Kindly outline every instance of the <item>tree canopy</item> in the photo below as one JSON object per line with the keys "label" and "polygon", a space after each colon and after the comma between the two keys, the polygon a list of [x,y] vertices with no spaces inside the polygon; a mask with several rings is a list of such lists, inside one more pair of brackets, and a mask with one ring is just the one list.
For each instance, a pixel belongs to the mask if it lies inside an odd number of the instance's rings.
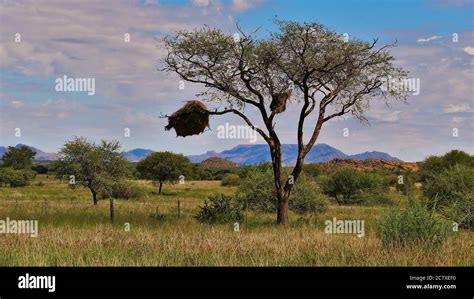
{"label": "tree canopy", "polygon": [[[246,34],[239,28],[239,35],[227,34],[219,29],[205,27],[191,31],[180,31],[163,39],[167,54],[164,60],[164,71],[176,73],[182,79],[190,82],[203,84],[207,89],[199,94],[226,107],[222,110],[209,111],[210,116],[232,113],[240,117],[268,143],[271,153],[276,192],[279,204],[276,221],[281,224],[288,224],[288,200],[293,184],[300,175],[305,157],[316,142],[323,124],[336,117],[351,114],[363,121],[368,121],[364,115],[373,99],[379,99],[387,103],[389,98],[406,100],[407,92],[402,88],[384,88],[384,83],[392,78],[400,80],[407,76],[407,72],[394,66],[394,58],[389,51],[393,44],[377,47],[377,39],[370,42],[355,39],[345,40],[341,34],[334,32],[315,22],[302,23],[276,20],[278,30],[263,38],[256,38],[254,34]],[[298,156],[290,177],[283,176],[281,169],[282,154],[280,137],[277,132],[277,116],[286,110],[271,104],[278,100],[298,104],[296,137],[298,144]],[[247,107],[253,108],[259,115],[264,127],[257,127],[254,120],[250,118]]]}
{"label": "tree canopy", "polygon": [[2,158],[4,167],[10,167],[16,170],[27,169],[31,169],[33,160],[36,154],[37,153],[27,146],[22,146],[18,148],[9,145],[7,153],[6,151]]}
{"label": "tree canopy", "polygon": [[142,178],[151,180],[158,183],[159,187],[159,193],[161,193],[163,184],[165,181],[174,182],[178,180],[181,175],[185,175],[190,169],[191,165],[189,159],[183,155],[170,152],[155,152],[138,162],[136,168]]}

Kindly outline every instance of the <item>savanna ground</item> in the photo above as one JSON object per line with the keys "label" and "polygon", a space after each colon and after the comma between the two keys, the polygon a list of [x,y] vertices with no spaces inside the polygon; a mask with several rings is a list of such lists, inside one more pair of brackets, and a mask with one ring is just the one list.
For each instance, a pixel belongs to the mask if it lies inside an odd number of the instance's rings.
{"label": "savanna ground", "polygon": [[[216,192],[232,194],[236,187],[222,187],[219,181],[191,181],[184,184],[165,185],[163,195],[153,194],[139,200],[115,200],[115,225],[110,224],[108,200],[100,200],[98,206],[93,206],[90,192],[82,187],[71,191],[66,184],[45,175],[38,175],[29,186],[16,188],[0,188],[0,219],[36,219],[39,223],[39,235],[35,238],[26,235],[0,234],[0,266],[7,266],[402,266],[407,265],[474,266],[474,233],[464,230],[455,233],[441,248],[433,249],[409,248],[384,248],[376,236],[374,227],[377,220],[389,206],[339,206],[331,204],[327,211],[319,215],[302,217],[291,214],[289,227],[276,227],[274,214],[247,214],[246,221],[240,225],[240,231],[236,232],[233,225],[210,225],[198,223],[193,217],[206,197]],[[325,234],[323,221],[333,219],[356,219],[365,220],[365,237],[359,238],[354,234]],[[392,196],[400,203],[406,199],[393,191]],[[177,217],[177,203],[179,199],[182,213]],[[139,181],[148,188],[155,189],[149,182]],[[129,230],[124,229],[129,222]]]}

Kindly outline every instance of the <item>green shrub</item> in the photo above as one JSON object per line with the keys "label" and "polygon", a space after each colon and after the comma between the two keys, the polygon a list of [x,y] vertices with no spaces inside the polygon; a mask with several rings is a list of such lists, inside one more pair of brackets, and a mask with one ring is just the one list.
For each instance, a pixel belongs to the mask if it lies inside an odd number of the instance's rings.
{"label": "green shrub", "polygon": [[303,173],[311,177],[315,178],[322,174],[322,171],[320,165],[315,163],[312,163],[308,164],[304,164],[303,167]]}
{"label": "green shrub", "polygon": [[409,205],[406,210],[395,209],[388,212],[377,222],[377,234],[385,247],[397,247],[414,246],[427,248],[436,247],[442,245],[446,240],[452,227],[449,222],[439,217],[425,205],[417,203]]}
{"label": "green shrub", "polygon": [[233,173],[229,173],[229,174],[224,175],[221,182],[222,186],[237,186],[239,183],[240,179],[239,175]]}
{"label": "green shrub", "polygon": [[36,172],[38,174],[47,174],[49,170],[47,166],[39,164],[40,165],[34,165],[32,168],[32,170]]}
{"label": "green shrub", "polygon": [[[240,182],[236,195],[237,201],[246,209],[261,212],[272,212],[276,211],[277,197],[275,191],[275,187],[273,177],[273,171],[269,168],[263,166],[247,172],[245,177]],[[325,210],[327,203],[326,197],[321,192],[316,183],[307,179],[303,173],[298,179],[290,194],[289,205],[289,209],[296,213],[302,214],[307,213],[317,213]]]}
{"label": "green shrub", "polygon": [[413,193],[416,189],[415,183],[416,179],[414,175],[409,173],[400,173],[397,177],[395,185],[396,190],[400,192],[404,195],[409,195]]}
{"label": "green shrub", "polygon": [[12,168],[8,167],[0,169],[0,185],[2,186],[19,187],[28,185],[31,179],[35,178],[35,174],[33,171],[29,170],[16,170]]}
{"label": "green shrub", "polygon": [[474,168],[474,157],[462,151],[458,150],[453,150],[442,156],[431,156],[426,159],[421,163],[421,167],[420,172],[421,181],[425,182],[434,175],[435,175],[453,167],[456,165],[463,165],[470,168]]}
{"label": "green shrub", "polygon": [[438,211],[449,219],[454,221],[463,227],[474,227],[474,168],[458,164],[453,167],[444,170],[437,174],[432,174],[423,187],[423,194],[429,207]]}
{"label": "green shrub", "polygon": [[350,168],[342,168],[335,171],[328,176],[321,179],[321,185],[324,193],[329,196],[335,199],[338,204],[376,203],[386,203],[391,202],[387,192],[388,190],[388,186],[383,176],[375,172],[360,171]]}
{"label": "green shrub", "polygon": [[236,200],[242,205],[244,209],[260,212],[271,212],[276,211],[276,198],[274,190],[275,186],[273,182],[273,174],[270,169],[262,170],[254,169],[252,170],[248,169],[243,179],[241,179],[236,193]]}
{"label": "green shrub", "polygon": [[327,208],[327,199],[322,193],[318,185],[314,181],[308,180],[304,175],[299,177],[290,195],[289,205],[289,209],[294,212],[298,214],[304,214],[309,213],[314,214],[324,212]]}
{"label": "green shrub", "polygon": [[141,186],[138,184],[131,181],[125,180],[118,180],[112,187],[112,195],[114,198],[129,199],[139,198],[143,197],[147,195],[148,191],[145,187]]}
{"label": "green shrub", "polygon": [[221,194],[214,194],[209,197],[200,208],[199,212],[194,216],[200,223],[215,224],[221,224],[235,222],[239,222],[244,219],[244,215],[241,208],[235,201],[232,197]]}

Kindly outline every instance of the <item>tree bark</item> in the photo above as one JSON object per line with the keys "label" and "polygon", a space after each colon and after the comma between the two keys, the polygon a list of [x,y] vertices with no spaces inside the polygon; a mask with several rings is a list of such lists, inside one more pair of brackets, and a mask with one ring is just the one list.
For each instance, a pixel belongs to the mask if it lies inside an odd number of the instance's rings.
{"label": "tree bark", "polygon": [[93,198],[93,204],[96,206],[98,202],[97,195],[96,191],[93,188],[89,187],[90,190],[92,194]]}
{"label": "tree bark", "polygon": [[282,169],[281,161],[282,159],[281,144],[275,137],[269,144],[272,160],[272,164],[274,179],[275,188],[277,197],[277,224],[286,226],[288,223],[288,204],[289,194],[284,191],[283,185],[282,174],[281,167]]}
{"label": "tree bark", "polygon": [[112,196],[109,200],[110,208],[110,219],[112,224],[114,224],[114,209],[113,200]]}
{"label": "tree bark", "polygon": [[159,194],[161,194],[162,190],[163,182],[161,181],[159,181]]}
{"label": "tree bark", "polygon": [[284,192],[282,193],[284,194],[279,194],[278,197],[277,219],[277,224],[285,226],[289,223],[288,219],[289,205],[289,195]]}

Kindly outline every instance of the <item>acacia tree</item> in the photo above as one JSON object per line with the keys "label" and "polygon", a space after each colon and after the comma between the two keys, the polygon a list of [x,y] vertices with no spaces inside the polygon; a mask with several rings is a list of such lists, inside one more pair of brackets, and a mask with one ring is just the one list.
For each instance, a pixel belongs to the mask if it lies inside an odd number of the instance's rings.
{"label": "acacia tree", "polygon": [[18,148],[9,145],[8,150],[2,157],[4,167],[10,167],[16,170],[29,169],[33,166],[33,160],[36,154],[37,153],[27,146],[22,146]]}
{"label": "acacia tree", "polygon": [[91,191],[94,205],[97,205],[99,193],[109,198],[110,212],[112,224],[114,220],[114,212],[112,190],[114,185],[117,181],[126,177],[129,172],[128,163],[121,153],[120,148],[120,144],[116,141],[109,142],[102,140],[100,144],[91,143],[84,138],[75,137],[72,141],[65,143],[59,154],[59,158],[54,167],[59,178],[67,177],[71,186],[80,185],[87,188]]}
{"label": "acacia tree", "polygon": [[188,158],[180,154],[175,154],[171,152],[155,152],[138,162],[136,168],[142,178],[151,180],[157,183],[159,189],[159,193],[161,195],[163,183],[166,181],[173,182],[178,180],[180,175],[182,175],[190,169],[190,162]]}
{"label": "acacia tree", "polygon": [[[220,115],[232,113],[240,117],[252,128],[257,131],[269,146],[273,168],[274,180],[278,203],[277,214],[277,224],[288,224],[288,204],[291,191],[302,170],[305,157],[317,140],[323,124],[330,120],[350,113],[362,121],[367,121],[363,114],[368,110],[371,100],[378,98],[386,102],[392,97],[401,100],[406,100],[406,93],[401,89],[386,90],[383,86],[385,79],[406,77],[407,73],[393,65],[394,58],[388,51],[394,44],[376,47],[377,39],[370,43],[356,39],[344,40],[340,34],[331,31],[317,23],[301,23],[277,20],[278,31],[270,34],[269,38],[255,38],[253,33],[247,35],[238,27],[240,34],[238,39],[220,30],[206,27],[192,31],[182,31],[163,39],[167,54],[164,60],[164,71],[176,73],[182,79],[190,82],[203,84],[207,89],[199,95],[209,97],[209,100],[225,104],[226,109],[209,111],[209,115]],[[273,109],[275,100],[291,94],[289,101],[295,102],[301,107],[297,117],[297,128],[296,135],[298,147],[297,159],[289,177],[282,175],[282,152],[281,143],[277,130],[277,115],[285,109]],[[262,128],[257,127],[245,107],[253,107],[263,124]],[[304,127],[312,126],[308,136],[304,135]]]}

